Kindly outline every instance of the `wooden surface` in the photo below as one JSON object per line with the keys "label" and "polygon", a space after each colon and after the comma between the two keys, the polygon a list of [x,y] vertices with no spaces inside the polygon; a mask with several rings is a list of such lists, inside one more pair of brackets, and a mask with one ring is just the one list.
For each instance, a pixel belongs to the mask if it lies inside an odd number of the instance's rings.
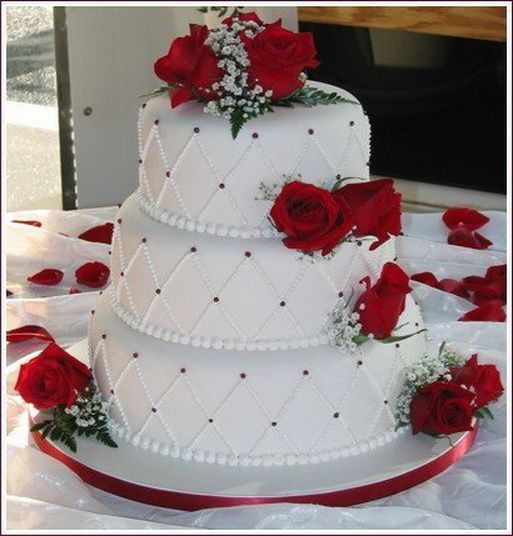
{"label": "wooden surface", "polygon": [[298,8],[299,21],[335,24],[406,31],[497,41],[506,41],[506,7],[322,7],[307,6]]}

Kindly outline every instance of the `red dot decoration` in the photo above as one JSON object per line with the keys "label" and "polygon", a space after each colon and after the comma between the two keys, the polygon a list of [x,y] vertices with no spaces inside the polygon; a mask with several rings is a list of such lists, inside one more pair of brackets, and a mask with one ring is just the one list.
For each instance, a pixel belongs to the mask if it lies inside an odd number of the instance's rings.
{"label": "red dot decoration", "polygon": [[280,304],[280,306],[284,307],[286,304],[286,302],[285,301],[281,301]]}
{"label": "red dot decoration", "polygon": [[386,405],[388,405],[388,400],[384,400],[383,403]]}
{"label": "red dot decoration", "polygon": [[91,310],[91,315],[94,315],[95,314],[95,310]]}
{"label": "red dot decoration", "polygon": [[122,277],[124,277],[124,273],[122,270],[120,273],[121,278]]}
{"label": "red dot decoration", "polygon": [[304,370],[303,373],[304,376],[308,376],[309,375],[309,371],[308,370]]}
{"label": "red dot decoration", "polygon": [[308,131],[309,136],[310,135],[313,135],[314,134],[314,130],[310,128]]}
{"label": "red dot decoration", "polygon": [[276,420],[275,422],[274,420],[271,424],[271,426],[275,427],[277,424]]}
{"label": "red dot decoration", "polygon": [[220,189],[224,189],[225,188],[225,184],[224,183],[220,183],[219,186]]}
{"label": "red dot decoration", "polygon": [[145,103],[143,103],[142,106],[143,110],[145,108],[147,104]]}
{"label": "red dot decoration", "polygon": [[146,243],[147,241],[147,239],[146,238],[142,238],[141,242],[142,240],[142,243]]}
{"label": "red dot decoration", "polygon": [[208,421],[209,423],[213,423],[214,422],[212,418],[209,418]]}
{"label": "red dot decoration", "polygon": [[122,219],[120,218],[118,218],[117,221],[118,224],[121,224],[122,223]]}
{"label": "red dot decoration", "polygon": [[251,252],[247,251],[245,252],[245,256],[249,258],[250,256],[251,258]]}
{"label": "red dot decoration", "polygon": [[395,345],[395,348],[399,348],[400,346],[399,342],[398,344],[397,342]]}
{"label": "red dot decoration", "polygon": [[111,388],[110,392],[113,396],[114,394],[114,390],[112,389]]}
{"label": "red dot decoration", "polygon": [[142,164],[143,163],[142,159],[139,159],[138,162],[140,164]]}
{"label": "red dot decoration", "polygon": [[241,373],[240,376],[241,379],[245,379],[246,377],[246,373]]}
{"label": "red dot decoration", "polygon": [[417,322],[415,322],[415,327],[419,327],[419,323]]}
{"label": "red dot decoration", "polygon": [[260,136],[259,135],[257,132],[254,132],[252,135],[253,138],[256,139]]}
{"label": "red dot decoration", "polygon": [[138,358],[138,353],[136,352],[135,351],[132,355],[133,358]]}
{"label": "red dot decoration", "polygon": [[198,250],[197,249],[194,245],[193,248],[192,246],[190,250],[193,254],[194,253]]}
{"label": "red dot decoration", "polygon": [[341,175],[339,174],[337,174],[336,177],[337,180],[340,180],[341,179]]}
{"label": "red dot decoration", "polygon": [[333,415],[334,418],[339,418],[339,412],[335,412]]}
{"label": "red dot decoration", "polygon": [[350,126],[354,126],[354,121],[350,121],[349,124]]}
{"label": "red dot decoration", "polygon": [[154,414],[155,413],[157,412],[157,408],[153,407],[152,406],[151,410]]}
{"label": "red dot decoration", "polygon": [[161,289],[159,288],[158,288],[155,290],[156,294],[160,294],[161,293]]}
{"label": "red dot decoration", "polygon": [[186,372],[186,369],[185,368],[181,368],[180,372],[182,373],[182,374]]}
{"label": "red dot decoration", "polygon": [[200,128],[198,127],[194,127],[194,129],[193,129],[195,133],[199,133],[200,132]]}
{"label": "red dot decoration", "polygon": [[362,242],[361,241],[357,241],[357,246],[361,247],[362,246]]}
{"label": "red dot decoration", "polygon": [[343,291],[339,291],[338,293],[338,297],[341,297],[339,298],[343,297]]}
{"label": "red dot decoration", "polygon": [[165,175],[166,177],[170,177],[170,171],[166,171]]}
{"label": "red dot decoration", "polygon": [[219,296],[218,298],[217,296],[213,298],[214,303],[218,303],[219,301]]}
{"label": "red dot decoration", "polygon": [[107,336],[104,332],[104,335],[103,333],[101,337],[103,337],[101,338],[105,340]]}
{"label": "red dot decoration", "polygon": [[156,119],[154,122],[155,125],[158,125],[159,123],[159,119]]}
{"label": "red dot decoration", "polygon": [[359,366],[363,365],[363,361],[359,360],[357,362],[358,367]]}

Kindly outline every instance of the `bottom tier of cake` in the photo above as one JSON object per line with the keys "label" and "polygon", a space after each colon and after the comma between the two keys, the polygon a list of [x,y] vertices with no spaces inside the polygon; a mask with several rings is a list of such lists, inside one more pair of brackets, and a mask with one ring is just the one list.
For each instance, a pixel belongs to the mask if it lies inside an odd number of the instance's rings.
{"label": "bottom tier of cake", "polygon": [[[395,429],[395,401],[404,381],[404,368],[420,359],[426,350],[423,333],[397,343],[387,344],[371,341],[362,346],[360,354],[343,354],[338,347],[326,346],[284,351],[252,352],[205,349],[163,341],[130,328],[112,312],[108,292],[102,296],[93,316],[89,341],[91,366],[101,392],[111,403],[111,425],[114,433],[133,444],[162,455],[209,462],[249,465],[269,465],[319,462],[362,453],[392,440],[398,435]],[[420,312],[409,297],[399,324],[423,326]]]}

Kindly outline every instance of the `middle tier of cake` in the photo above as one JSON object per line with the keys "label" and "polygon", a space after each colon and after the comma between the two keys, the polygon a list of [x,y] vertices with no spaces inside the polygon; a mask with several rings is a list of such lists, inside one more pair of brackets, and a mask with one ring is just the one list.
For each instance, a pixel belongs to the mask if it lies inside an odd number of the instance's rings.
{"label": "middle tier of cake", "polygon": [[112,250],[112,305],[118,316],[133,328],[161,339],[196,346],[243,350],[269,350],[316,346],[327,343],[325,328],[331,311],[340,303],[347,303],[350,308],[363,289],[361,279],[368,275],[373,281],[378,277],[385,262],[394,260],[395,248],[393,238],[371,252],[370,247],[375,239],[371,237],[341,243],[327,258],[317,254],[311,256],[285,247],[279,238],[242,239],[214,236],[181,230],[159,223],[142,213],[133,195],[123,205],[119,212],[114,234]]}

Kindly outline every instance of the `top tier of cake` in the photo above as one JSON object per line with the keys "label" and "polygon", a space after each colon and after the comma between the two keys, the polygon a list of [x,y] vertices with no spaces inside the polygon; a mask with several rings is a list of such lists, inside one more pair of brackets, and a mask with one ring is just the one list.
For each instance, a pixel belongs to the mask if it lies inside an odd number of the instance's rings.
{"label": "top tier of cake", "polygon": [[272,202],[264,199],[260,186],[282,186],[286,176],[330,188],[338,178],[350,177],[368,178],[370,130],[368,120],[361,106],[353,96],[338,88],[326,84],[308,83],[329,92],[336,92],[351,101],[333,105],[320,105],[311,108],[301,105],[293,108],[275,107],[275,111],[252,120],[245,124],[235,140],[232,139],[228,120],[205,114],[201,103],[189,102],[175,109],[171,109],[168,96],[153,98],[141,110],[139,121],[139,160],[140,204],[147,214],[162,221],[191,230],[205,230],[213,234],[248,237],[266,236],[273,233],[267,218]]}

